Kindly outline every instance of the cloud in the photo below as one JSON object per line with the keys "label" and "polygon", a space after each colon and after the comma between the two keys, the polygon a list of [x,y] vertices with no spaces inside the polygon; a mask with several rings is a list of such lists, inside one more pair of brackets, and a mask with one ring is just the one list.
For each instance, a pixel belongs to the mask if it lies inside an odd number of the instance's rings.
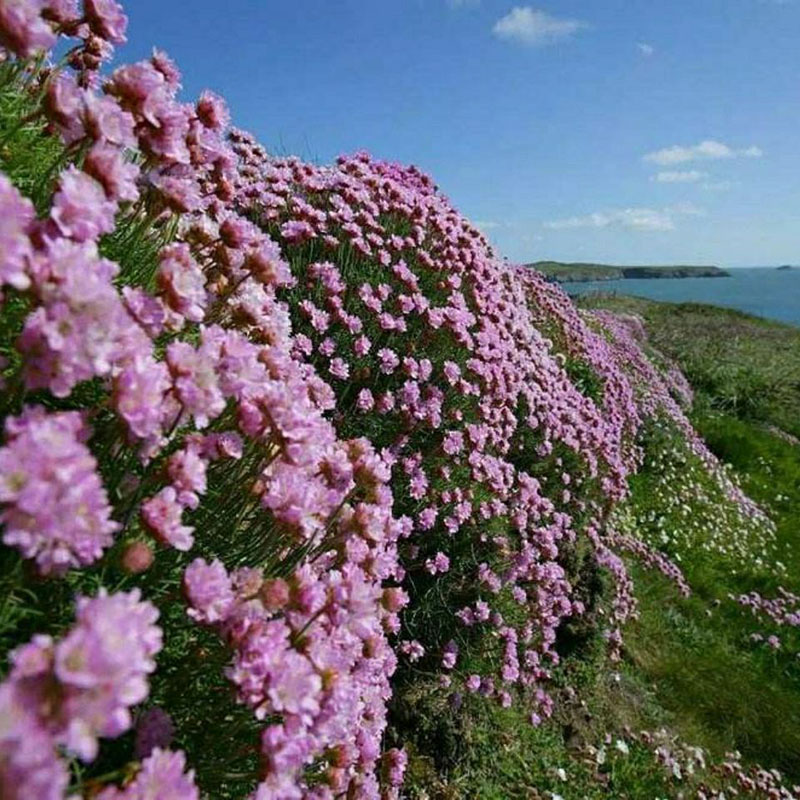
{"label": "cloud", "polygon": [[480,230],[484,232],[497,229],[503,227],[503,223],[495,221],[474,221],[474,225]]}
{"label": "cloud", "polygon": [[636,46],[639,51],[643,56],[648,57],[653,56],[655,52],[655,48],[651,45],[647,43],[639,42]]}
{"label": "cloud", "polygon": [[690,146],[674,145],[645,155],[642,160],[664,166],[674,165],[697,160],[730,159],[740,157],[759,158],[763,156],[761,148],[754,146],[738,150],[715,140],[705,140],[696,145]]}
{"label": "cloud", "polygon": [[576,216],[543,223],[544,227],[553,230],[564,230],[584,228],[604,229],[609,228],[620,228],[640,232],[663,232],[675,230],[675,217],[684,215],[691,216],[702,216],[706,212],[692,204],[684,203],[661,209],[655,209],[644,207],[620,209],[598,212],[583,216]]}
{"label": "cloud", "polygon": [[701,208],[689,201],[675,204],[665,209],[666,212],[677,215],[694,216],[702,217],[706,215],[705,209]]}
{"label": "cloud", "polygon": [[587,27],[586,23],[578,20],[563,18],[557,18],[543,11],[525,7],[514,7],[508,14],[497,21],[493,28],[494,35],[501,39],[518,42],[530,46],[543,46],[567,39],[580,30]]}
{"label": "cloud", "polygon": [[708,173],[696,170],[688,171],[662,171],[651,177],[651,180],[660,183],[694,183],[708,177]]}

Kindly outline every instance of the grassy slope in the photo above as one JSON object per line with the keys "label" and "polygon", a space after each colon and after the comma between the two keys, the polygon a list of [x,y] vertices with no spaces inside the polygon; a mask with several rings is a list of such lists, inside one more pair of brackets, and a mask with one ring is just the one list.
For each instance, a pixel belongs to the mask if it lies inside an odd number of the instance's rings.
{"label": "grassy slope", "polygon": [[[694,594],[683,600],[672,583],[656,572],[631,564],[641,615],[626,631],[626,655],[617,672],[609,672],[599,640],[564,658],[557,680],[579,689],[576,697],[567,689],[558,690],[556,717],[539,728],[531,727],[520,711],[499,709],[470,696],[461,705],[429,707],[423,683],[408,700],[415,708],[415,718],[429,721],[420,733],[421,751],[443,755],[438,764],[412,750],[410,796],[452,798],[645,798],[689,796],[699,780],[715,781],[707,769],[679,779],[658,764],[651,749],[637,742],[629,731],[665,729],[679,741],[700,745],[718,762],[731,750],[740,750],[744,763],[779,769],[792,783],[800,781],[800,631],[780,629],[745,612],[727,595],[756,590],[772,598],[779,584],[800,594],[800,446],[778,436],[774,430],[800,432],[800,330],[712,307],[664,304],[616,297],[590,299],[590,303],[644,316],[653,344],[679,362],[697,391],[693,421],[713,451],[733,467],[747,493],[769,510],[778,527],[775,542],[766,542],[742,524],[680,439],[668,430],[651,430],[645,438],[646,462],[623,513],[645,539],[663,534],[662,549],[681,565]],[[761,561],[771,549],[787,567],[780,580]],[[781,635],[778,652],[751,639],[753,633]],[[725,553],[726,541],[741,545]]]}

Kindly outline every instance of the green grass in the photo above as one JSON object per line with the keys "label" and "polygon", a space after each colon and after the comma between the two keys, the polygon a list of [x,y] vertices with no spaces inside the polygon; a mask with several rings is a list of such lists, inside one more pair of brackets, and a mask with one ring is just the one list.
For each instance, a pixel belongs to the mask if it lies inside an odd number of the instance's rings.
{"label": "green grass", "polygon": [[[720,559],[692,558],[691,552],[684,554],[681,564],[694,593],[688,600],[677,599],[673,590],[661,577],[638,569],[635,574],[641,613],[639,621],[628,630],[627,645],[630,660],[643,679],[653,685],[656,699],[671,714],[673,726],[685,739],[704,746],[718,758],[727,751],[738,750],[750,761],[778,769],[800,783],[800,664],[796,655],[800,648],[800,633],[796,630],[778,630],[773,623],[753,617],[728,598],[728,594],[756,590],[772,598],[779,583],[796,593],[800,588],[797,537],[800,519],[800,449],[733,417],[716,414],[696,421],[712,448],[736,467],[750,496],[770,507],[777,526],[775,548],[787,571],[781,578],[755,560],[762,554],[757,549],[734,570],[720,568]],[[750,640],[751,633],[780,633],[783,645],[779,653]],[[649,509],[652,494],[635,492],[631,503]]]}

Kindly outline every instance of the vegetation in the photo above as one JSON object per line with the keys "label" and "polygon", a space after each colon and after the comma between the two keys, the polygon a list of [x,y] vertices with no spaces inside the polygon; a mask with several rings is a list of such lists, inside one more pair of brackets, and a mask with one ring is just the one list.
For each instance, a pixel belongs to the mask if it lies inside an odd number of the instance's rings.
{"label": "vegetation", "polygon": [[[566,797],[798,797],[800,773],[798,482],[800,464],[789,421],[798,389],[792,378],[765,404],[742,380],[771,374],[757,343],[740,353],[742,369],[716,377],[706,351],[680,347],[651,309],[607,308],[598,302],[583,312],[537,271],[506,266],[420,171],[357,154],[326,168],[268,155],[249,135],[231,127],[223,99],[206,92],[192,105],[179,100],[180,73],[163,52],[102,78],[97,71],[123,37],[127,20],[115,0],[0,2],[0,338],[3,436],[0,445],[0,637],[7,660],[0,688],[0,796],[5,800],[218,800]],[[47,61],[52,47],[67,54],[57,66]],[[791,351],[793,339],[764,330]]]}

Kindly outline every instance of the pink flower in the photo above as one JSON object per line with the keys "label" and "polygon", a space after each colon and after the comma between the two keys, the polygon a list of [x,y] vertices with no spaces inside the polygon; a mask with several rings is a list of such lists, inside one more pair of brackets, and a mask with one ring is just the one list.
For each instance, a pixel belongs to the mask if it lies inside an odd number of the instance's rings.
{"label": "pink flower", "polygon": [[178,398],[183,405],[185,412],[193,417],[198,428],[204,428],[225,409],[225,401],[221,391],[211,355],[203,346],[196,350],[186,342],[172,342],[167,349],[167,361],[174,379],[174,384]]}
{"label": "pink flower", "polygon": [[225,101],[213,92],[207,90],[203,92],[198,100],[196,109],[198,118],[208,128],[217,131],[222,131],[227,127],[230,121],[230,116]]}
{"label": "pink flower", "polygon": [[116,145],[120,148],[137,146],[137,140],[134,131],[134,120],[130,113],[122,109],[114,99],[90,92],[83,94],[84,112],[84,118],[87,132],[96,142]]}
{"label": "pink flower", "polygon": [[358,409],[363,412],[371,411],[375,405],[374,397],[369,389],[365,388],[359,391],[359,393],[356,404]]}
{"label": "pink flower", "polygon": [[180,71],[175,63],[164,51],[154,48],[150,61],[154,69],[163,76],[166,85],[171,92],[177,92],[181,87],[181,75]]}
{"label": "pink flower", "polygon": [[226,618],[234,603],[234,595],[230,579],[222,563],[218,559],[210,564],[199,557],[186,568],[183,578],[183,587],[189,603],[188,615],[197,621],[206,624],[212,624],[222,621]]}
{"label": "pink flower", "polygon": [[24,59],[38,52],[50,50],[56,42],[56,37],[50,27],[41,17],[44,6],[43,0],[3,0],[0,4],[0,45]]}
{"label": "pink flower", "polygon": [[264,237],[259,239],[258,244],[248,252],[245,258],[244,267],[258,280],[267,286],[290,286],[293,279],[288,265],[281,255],[281,251],[277,244],[270,239]]}
{"label": "pink flower", "polygon": [[194,322],[203,321],[207,300],[205,285],[205,277],[200,267],[191,255],[188,245],[181,243],[166,246],[161,252],[159,268],[156,277],[157,283],[168,306],[175,312]]}
{"label": "pink flower", "polygon": [[120,5],[113,0],[84,0],[84,6],[86,18],[95,33],[100,37],[116,44],[122,44],[126,42],[125,32],[127,28],[128,20]]}
{"label": "pink flower", "polygon": [[456,643],[451,640],[445,646],[443,653],[442,662],[443,668],[449,670],[455,667],[458,657],[459,649]]}
{"label": "pink flower", "polygon": [[135,164],[127,162],[122,151],[118,147],[98,141],[90,151],[84,163],[84,171],[100,183],[103,187],[109,200],[113,202],[135,202],[139,196],[137,185],[139,170]]}
{"label": "pink flower", "polygon": [[294,244],[303,242],[315,236],[314,230],[308,222],[293,220],[284,224],[281,228],[281,235],[289,242]]}
{"label": "pink flower", "polygon": [[4,544],[17,547],[26,558],[34,558],[42,574],[61,574],[69,568],[95,562],[110,544],[119,525],[111,519],[111,508],[96,469],[97,463],[85,445],[89,433],[79,412],[47,413],[42,407],[27,407],[21,416],[6,418],[6,444],[0,451],[0,502],[4,505],[0,518],[4,526]]}
{"label": "pink flower", "polygon": [[184,506],[179,502],[178,495],[174,487],[168,485],[142,504],[140,511],[143,523],[162,543],[171,546],[180,551],[188,551],[192,547],[194,540],[192,534],[194,529],[181,523]]}
{"label": "pink flower", "polygon": [[270,670],[268,696],[275,711],[293,714],[313,714],[319,710],[319,694],[322,687],[322,681],[306,657],[291,650],[287,650],[275,661]]}
{"label": "pink flower", "polygon": [[402,785],[406,768],[408,761],[407,753],[403,749],[392,748],[385,753],[383,757],[383,765],[389,784],[394,787],[398,787]]}
{"label": "pink flower", "polygon": [[33,253],[29,236],[35,216],[34,208],[31,202],[20,194],[5,175],[0,174],[0,286],[6,284],[20,290],[26,289],[30,286],[29,267],[29,259]]}
{"label": "pink flower", "polygon": [[165,424],[172,421],[176,415],[176,411],[169,408],[165,396],[171,386],[170,376],[166,365],[151,358],[137,358],[131,363],[125,366],[115,378],[113,384],[112,405],[125,422],[131,434],[143,440],[158,440]]}
{"label": "pink flower", "polygon": [[97,796],[97,800],[199,800],[200,795],[195,783],[193,770],[186,771],[186,760],[183,751],[173,752],[156,747],[143,762],[140,770],[132,781],[126,784],[124,790],[113,787],[106,788]]}
{"label": "pink flower", "polygon": [[425,565],[426,570],[432,575],[436,575],[438,573],[445,573],[449,570],[450,562],[447,556],[443,552],[438,552],[433,559],[426,560]]}
{"label": "pink flower", "polygon": [[29,700],[16,691],[15,685],[7,681],[0,688],[0,717],[4,722],[0,734],[0,783],[4,800],[28,800],[34,796],[38,800],[64,800],[69,782],[69,775],[66,765],[56,754],[53,739],[27,707]]}
{"label": "pink flower", "polygon": [[50,217],[62,235],[78,242],[94,241],[102,234],[111,232],[114,228],[114,219],[116,212],[116,204],[107,199],[102,186],[94,179],[74,166],[70,166],[61,174]]}
{"label": "pink flower", "polygon": [[345,380],[349,377],[349,365],[341,358],[337,358],[332,359],[329,367],[329,371],[336,379]]}
{"label": "pink flower", "polygon": [[190,445],[177,451],[170,456],[167,466],[168,473],[173,486],[180,492],[189,492],[202,495],[206,492],[207,484],[206,473],[207,463],[200,455],[196,447]]}
{"label": "pink flower", "polygon": [[45,0],[44,5],[43,14],[47,20],[51,20],[61,25],[69,25],[80,21],[80,14],[78,8],[78,0]]}

